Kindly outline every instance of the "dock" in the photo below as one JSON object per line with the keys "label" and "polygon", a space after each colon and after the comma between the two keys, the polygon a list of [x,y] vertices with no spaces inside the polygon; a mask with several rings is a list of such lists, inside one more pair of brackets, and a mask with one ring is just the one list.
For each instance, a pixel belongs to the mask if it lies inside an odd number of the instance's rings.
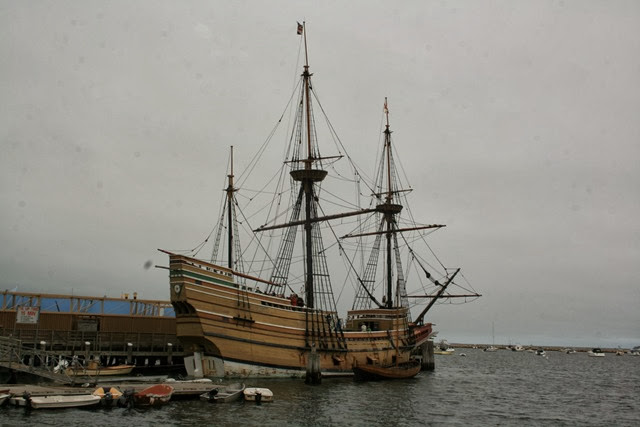
{"label": "dock", "polygon": [[75,366],[86,366],[92,361],[104,366],[127,364],[135,365],[134,374],[142,371],[146,374],[183,368],[186,353],[176,336],[175,315],[170,301],[138,299],[136,294],[131,298],[126,294],[119,298],[12,292],[0,292],[0,367],[15,372],[36,375],[61,384],[74,384],[80,382],[93,382],[91,378],[70,377],[61,373],[63,363]]}

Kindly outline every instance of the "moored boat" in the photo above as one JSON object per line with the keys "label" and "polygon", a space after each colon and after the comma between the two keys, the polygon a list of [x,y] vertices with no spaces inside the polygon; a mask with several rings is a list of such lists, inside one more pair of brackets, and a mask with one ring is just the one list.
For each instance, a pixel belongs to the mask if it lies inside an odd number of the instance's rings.
{"label": "moored boat", "polygon": [[174,391],[174,388],[165,384],[156,384],[142,390],[133,394],[133,402],[135,406],[161,406],[166,404],[169,402]]}
{"label": "moored boat", "polygon": [[537,349],[535,354],[539,356],[546,356],[546,352],[543,348],[539,348]]}
{"label": "moored boat", "polygon": [[86,367],[80,365],[76,365],[66,368],[65,373],[69,376],[91,376],[89,377],[98,376],[124,376],[130,374],[135,367],[135,365],[126,365],[104,366],[95,361],[91,361]]}
{"label": "moored boat", "polygon": [[245,389],[245,383],[235,383],[228,385],[215,388],[200,395],[200,399],[210,402],[221,403],[226,403],[238,400],[241,398]]}
{"label": "moored boat", "polygon": [[31,396],[26,394],[22,396],[14,396],[10,398],[10,403],[16,406],[23,406],[35,409],[54,409],[67,408],[84,407],[96,405],[100,403],[101,397],[89,394],[83,395],[59,395],[37,396]]}
{"label": "moored boat", "polygon": [[[248,225],[248,215],[238,213],[232,151],[224,207],[210,260],[196,258],[197,250],[185,254],[161,250],[168,255],[171,299],[176,315],[176,329],[179,340],[192,355],[184,358],[187,371],[190,376],[237,377],[306,377],[316,381],[322,376],[353,374],[352,367],[366,365],[368,357],[378,359],[383,367],[411,362],[412,352],[427,342],[432,332],[431,324],[425,321],[425,315],[438,299],[456,297],[445,292],[461,269],[432,270],[413,246],[424,243],[426,234],[444,226],[416,224],[411,214],[402,213],[405,194],[411,190],[403,187],[393,156],[388,105],[385,98],[384,109],[386,124],[378,169],[373,182],[367,183],[373,194],[368,208],[362,208],[357,201],[350,202],[351,211],[327,215],[321,204],[321,197],[332,194],[321,185],[342,155],[321,157],[312,103],[315,96],[306,51],[306,31],[303,26],[305,59],[296,106],[292,143],[282,167],[282,178],[274,192],[260,190],[259,194],[291,195],[289,206],[280,211],[281,201],[274,203],[273,215],[250,235],[260,251],[274,250],[255,258],[263,260],[257,265],[247,266],[240,248],[237,218],[245,218],[244,225]],[[365,218],[332,245],[346,261],[345,279],[353,283],[356,294],[352,305],[345,318],[339,316],[331,281],[335,270],[327,258],[328,248],[323,241],[323,233],[338,237],[328,222],[355,216]],[[418,273],[416,289],[430,289],[427,295],[410,295],[406,286],[409,268],[402,265],[403,255],[409,255],[409,262]],[[409,298],[430,297],[429,302],[416,318],[411,315]],[[359,177],[364,176],[352,162],[349,166]],[[263,244],[260,238],[275,239],[276,243]],[[358,243],[348,244],[349,239],[357,239]]]}
{"label": "moored boat", "polygon": [[454,353],[455,349],[449,346],[449,344],[446,340],[442,340],[434,350],[434,354],[443,355],[450,355]]}
{"label": "moored boat", "polygon": [[594,348],[586,353],[589,355],[587,356],[592,357],[604,357],[605,355],[605,353],[599,348]]}
{"label": "moored boat", "polygon": [[407,379],[415,377],[420,371],[420,362],[416,360],[410,360],[410,361],[395,365],[383,366],[376,364],[357,365],[353,367],[354,374],[356,380],[364,381],[373,380]]}
{"label": "moored boat", "polygon": [[120,390],[114,387],[99,387],[91,394],[100,397],[100,404],[104,406],[116,406],[123,394]]}
{"label": "moored boat", "polygon": [[269,402],[273,401],[273,392],[267,388],[248,387],[243,390],[244,400],[246,401],[265,402]]}

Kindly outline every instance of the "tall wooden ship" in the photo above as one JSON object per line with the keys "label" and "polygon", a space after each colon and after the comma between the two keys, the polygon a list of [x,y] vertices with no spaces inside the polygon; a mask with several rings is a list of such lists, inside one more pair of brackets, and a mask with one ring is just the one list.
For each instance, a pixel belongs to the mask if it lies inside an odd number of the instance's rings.
{"label": "tall wooden ship", "polygon": [[[253,237],[266,252],[271,248],[265,241],[269,238],[278,238],[277,253],[261,257],[261,265],[268,264],[268,269],[249,267],[240,246],[238,228],[238,206],[232,160],[226,191],[226,198],[211,259],[204,260],[194,255],[161,250],[169,255],[171,301],[175,310],[177,334],[184,347],[193,351],[193,356],[184,359],[187,370],[192,376],[235,377],[289,377],[350,375],[355,366],[378,365],[382,367],[412,363],[412,353],[429,339],[432,333],[432,324],[424,322],[425,313],[453,280],[459,270],[445,270],[437,279],[429,272],[411,247],[404,233],[423,234],[443,226],[407,224],[401,200],[408,191],[400,187],[393,155],[387,100],[384,105],[384,144],[376,177],[370,185],[373,195],[369,206],[329,215],[322,207],[323,183],[333,165],[342,155],[323,157],[320,153],[312,100],[316,100],[308,62],[306,30],[299,28],[304,46],[304,67],[296,92],[295,117],[289,150],[284,165],[289,178],[278,181],[291,186],[290,190],[280,189],[273,192],[279,197],[290,193],[290,204],[285,212],[274,209],[276,218],[253,230]],[[331,283],[335,263],[327,259],[323,236],[336,233],[330,222],[356,219],[350,223],[351,231],[336,243],[356,290],[353,305],[344,319],[339,316]],[[430,302],[413,321],[401,258],[401,245],[434,290]],[[367,258],[347,251],[345,241],[358,241],[352,247],[371,251]],[[361,262],[361,269],[356,268],[358,258]],[[244,226],[250,221],[242,216]]]}

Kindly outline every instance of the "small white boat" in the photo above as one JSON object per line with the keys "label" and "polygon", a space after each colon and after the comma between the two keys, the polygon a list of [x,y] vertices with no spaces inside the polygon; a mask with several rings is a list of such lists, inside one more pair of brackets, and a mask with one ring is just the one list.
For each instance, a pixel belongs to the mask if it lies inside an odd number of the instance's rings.
{"label": "small white boat", "polygon": [[546,351],[544,349],[540,348],[538,349],[537,349],[535,354],[539,356],[546,356]]}
{"label": "small white boat", "polygon": [[499,349],[498,348],[492,345],[492,346],[487,347],[482,351],[489,352],[495,352]]}
{"label": "small white boat", "polygon": [[245,401],[267,402],[271,402],[273,399],[273,394],[271,390],[267,388],[259,388],[251,387],[249,388],[245,388],[243,393]]}
{"label": "small white boat", "polygon": [[10,403],[16,406],[26,406],[35,409],[47,409],[70,408],[91,406],[96,405],[100,402],[101,398],[95,395],[62,395],[40,396],[30,397],[29,395],[20,397],[15,396],[10,398]]}
{"label": "small white boat", "polygon": [[450,355],[454,353],[455,349],[449,346],[448,342],[446,340],[442,340],[434,351],[434,354],[443,355]]}
{"label": "small white boat", "polygon": [[605,353],[599,348],[595,348],[587,352],[588,356],[593,357],[604,357],[605,355]]}

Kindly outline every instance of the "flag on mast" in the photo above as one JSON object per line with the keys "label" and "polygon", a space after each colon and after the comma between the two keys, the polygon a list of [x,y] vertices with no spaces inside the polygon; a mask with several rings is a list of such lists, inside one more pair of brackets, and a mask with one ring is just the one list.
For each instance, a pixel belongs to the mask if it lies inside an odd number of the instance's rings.
{"label": "flag on mast", "polygon": [[303,25],[298,22],[297,23],[297,35],[302,35],[303,33]]}

